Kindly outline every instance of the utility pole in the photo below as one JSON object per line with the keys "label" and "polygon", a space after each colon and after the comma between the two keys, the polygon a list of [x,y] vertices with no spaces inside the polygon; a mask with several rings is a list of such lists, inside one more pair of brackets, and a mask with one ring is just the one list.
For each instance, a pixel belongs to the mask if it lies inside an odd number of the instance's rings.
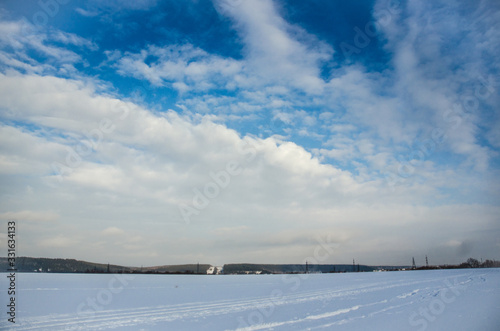
{"label": "utility pole", "polygon": [[426,254],[425,260],[426,258],[426,267],[428,268],[429,267],[427,255]]}
{"label": "utility pole", "polygon": [[306,260],[306,274],[308,274],[308,263]]}
{"label": "utility pole", "polygon": [[412,269],[416,269],[416,265],[415,262],[414,257],[412,257]]}

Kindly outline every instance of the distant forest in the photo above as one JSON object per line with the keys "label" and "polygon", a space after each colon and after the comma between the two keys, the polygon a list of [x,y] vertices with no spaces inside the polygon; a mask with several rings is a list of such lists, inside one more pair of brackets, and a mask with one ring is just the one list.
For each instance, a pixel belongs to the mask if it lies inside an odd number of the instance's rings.
{"label": "distant forest", "polygon": [[[73,259],[45,258],[21,257],[16,257],[16,267],[18,272],[40,272],[63,273],[139,273],[186,274],[205,273],[211,266],[207,264],[197,264],[175,265],[148,267],[131,267],[108,264],[103,264],[77,260]],[[8,267],[7,258],[0,258],[0,270],[7,271]]]}
{"label": "distant forest", "polygon": [[[34,258],[32,257],[18,257],[16,260],[16,268],[18,272],[39,272],[62,273],[131,273],[154,274],[209,274],[216,273],[218,269],[208,264],[199,264],[169,265],[149,267],[130,267],[108,264],[95,263],[71,259]],[[355,264],[249,264],[245,263],[237,264],[225,264],[222,268],[222,274],[283,274],[306,273],[333,273],[356,272],[411,270],[447,269],[464,268],[496,268],[500,267],[500,261],[492,260],[486,260],[483,262],[470,257],[467,261],[457,265],[432,265],[419,267],[413,266],[371,266]],[[0,260],[0,270],[5,271],[9,269],[7,258],[2,257]]]}

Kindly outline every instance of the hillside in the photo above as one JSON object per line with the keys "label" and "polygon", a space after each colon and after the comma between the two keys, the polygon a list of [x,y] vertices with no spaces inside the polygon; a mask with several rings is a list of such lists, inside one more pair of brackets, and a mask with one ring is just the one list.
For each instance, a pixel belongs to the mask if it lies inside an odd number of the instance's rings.
{"label": "hillside", "polygon": [[[64,273],[124,273],[177,274],[206,274],[209,269],[214,267],[209,264],[196,264],[168,265],[144,267],[123,266],[111,264],[104,264],[84,261],[73,259],[49,258],[18,257],[16,260],[16,267],[18,272],[41,272]],[[223,265],[223,274],[271,274],[294,273],[306,273],[306,266],[303,264],[263,264],[233,263]],[[410,266],[375,266],[344,264],[309,264],[307,267],[309,273],[330,273],[353,272],[367,272],[379,270],[393,270],[410,269]],[[448,265],[421,267],[416,269],[441,269],[464,268],[485,268],[500,267],[500,261],[487,260],[483,263],[471,258],[460,265]],[[0,270],[5,271],[9,269],[6,257],[0,257]]]}
{"label": "hillside", "polygon": [[[250,264],[243,263],[239,264],[228,264],[224,265],[224,274],[239,274],[260,272],[264,274],[295,273],[304,273],[307,267],[303,264]],[[320,264],[322,265],[308,264],[308,272],[313,273],[349,272],[353,271],[353,265],[347,264]],[[359,265],[359,271],[372,271],[378,268],[364,265]],[[355,265],[354,271],[358,271],[358,265]]]}
{"label": "hillside", "polygon": [[[198,269],[200,273],[205,273],[211,266],[207,264],[198,264],[175,265],[170,265],[147,267],[129,267],[117,265],[96,263],[71,259],[49,258],[17,257],[16,262],[17,272],[42,272],[65,273],[83,273],[87,272],[96,273],[103,273],[107,272],[116,273],[124,272],[145,273],[196,273]],[[7,258],[0,256],[0,270],[8,270]]]}

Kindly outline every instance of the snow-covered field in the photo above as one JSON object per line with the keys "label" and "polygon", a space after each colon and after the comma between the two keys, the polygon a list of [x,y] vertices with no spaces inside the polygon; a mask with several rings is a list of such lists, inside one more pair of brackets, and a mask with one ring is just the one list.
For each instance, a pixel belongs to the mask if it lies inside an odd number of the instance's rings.
{"label": "snow-covered field", "polygon": [[3,308],[0,329],[31,330],[102,330],[106,329],[137,330],[331,330],[500,330],[500,269],[464,269],[458,270],[384,272],[339,274],[214,276],[164,275],[16,274],[16,326],[7,321],[8,280],[5,273],[1,275],[0,287]]}

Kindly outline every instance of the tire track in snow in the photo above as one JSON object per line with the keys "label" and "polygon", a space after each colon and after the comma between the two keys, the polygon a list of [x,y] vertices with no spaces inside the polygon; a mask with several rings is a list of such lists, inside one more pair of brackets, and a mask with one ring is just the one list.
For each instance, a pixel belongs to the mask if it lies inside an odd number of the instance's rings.
{"label": "tire track in snow", "polygon": [[[187,317],[197,317],[218,314],[229,313],[233,313],[265,307],[269,305],[270,301],[268,297],[257,298],[244,300],[225,300],[210,304],[202,303],[198,304],[194,303],[189,303],[180,305],[153,307],[143,307],[131,309],[100,311],[96,312],[94,318],[88,318],[65,314],[66,315],[53,315],[45,317],[36,317],[20,320],[19,326],[15,329],[22,330],[31,330],[43,328],[63,328],[76,327],[77,330],[79,325],[85,325],[86,328],[99,328],[103,326],[98,323],[109,324],[109,320],[122,321],[118,324],[123,325],[123,320],[130,320],[145,319],[169,321]],[[306,292],[301,292],[285,296],[281,300],[274,304],[278,305],[295,304],[315,300],[324,300],[334,297],[351,295],[365,291],[363,288],[370,288],[374,285],[368,285],[363,287],[353,286],[347,289],[333,290],[328,291],[322,290],[318,290]],[[372,289],[387,288],[383,286]]]}
{"label": "tire track in snow", "polygon": [[[270,304],[277,306],[295,305],[311,301],[327,301],[343,297],[349,297],[371,292],[381,291],[397,287],[412,285],[420,285],[424,283],[440,281],[436,278],[410,282],[403,280],[396,282],[381,282],[360,286],[352,286],[341,289],[323,289],[296,293],[285,295],[278,300],[272,302],[269,296],[246,299],[222,300],[211,303],[190,303],[175,305],[131,308],[118,310],[97,311],[94,317],[80,317],[75,314],[54,315],[42,317],[35,317],[20,319],[14,330],[84,330],[114,328],[144,324],[154,324],[158,322],[167,322],[187,319],[191,320],[216,315],[237,314],[262,308],[268,308]],[[275,326],[294,324],[313,320],[330,319],[343,314],[366,307],[387,302],[387,299],[367,304],[338,309],[332,312],[326,312],[316,315],[308,316],[298,320],[276,322]],[[391,299],[390,301],[414,296],[418,290],[409,293],[407,289],[404,293]],[[240,330],[256,330],[269,327],[269,324],[254,325],[253,328]],[[396,305],[383,308],[380,312],[399,307],[403,305]],[[0,328],[7,326],[0,324]],[[470,277],[466,282],[472,281]],[[337,321],[332,324],[340,323]]]}
{"label": "tire track in snow", "polygon": [[[369,313],[338,320],[313,327],[308,327],[307,330],[330,328],[333,326],[349,323],[363,318],[370,317],[396,309],[415,304],[425,299],[425,297],[430,296],[435,292],[436,287],[440,289],[444,286],[437,285],[423,288],[419,288],[412,291],[401,294],[391,298],[366,304],[356,305],[349,308],[338,309],[332,312],[310,315],[304,318],[277,322],[256,324],[248,327],[239,328],[235,331],[251,331],[272,328],[278,328],[306,322],[313,320],[317,320],[326,319],[349,313],[350,312],[360,310],[367,307],[390,302],[400,301],[407,298],[413,298],[418,292],[425,292],[420,298],[397,304],[394,304]],[[383,290],[395,287],[402,286],[416,285],[430,282],[434,283],[449,279],[449,277],[438,277],[440,278],[427,279],[422,281],[406,282],[389,286],[377,286],[372,289],[374,291],[379,290]],[[453,278],[466,277],[469,279],[458,283],[457,286],[462,286],[473,281],[472,277],[468,277],[469,274],[457,275]],[[480,275],[476,277],[484,278]]]}

